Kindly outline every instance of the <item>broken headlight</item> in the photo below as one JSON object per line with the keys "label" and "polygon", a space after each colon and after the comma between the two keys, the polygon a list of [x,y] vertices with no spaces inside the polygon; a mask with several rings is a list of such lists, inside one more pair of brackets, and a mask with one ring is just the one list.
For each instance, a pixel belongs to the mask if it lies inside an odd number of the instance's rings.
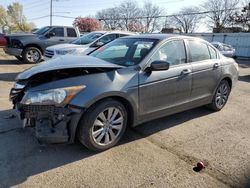
{"label": "broken headlight", "polygon": [[43,91],[27,92],[25,94],[21,102],[22,104],[33,105],[31,104],[46,105],[53,105],[68,104],[73,97],[79,92],[86,87],[84,86],[75,86],[71,87],[62,88],[47,90]]}

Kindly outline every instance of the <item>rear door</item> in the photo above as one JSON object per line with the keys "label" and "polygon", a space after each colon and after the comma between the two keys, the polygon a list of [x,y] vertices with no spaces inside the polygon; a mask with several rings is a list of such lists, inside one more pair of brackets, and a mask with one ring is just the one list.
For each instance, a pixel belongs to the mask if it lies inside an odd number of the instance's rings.
{"label": "rear door", "polygon": [[77,38],[77,36],[76,32],[74,28],[65,28],[66,35],[65,38],[65,43],[68,43],[72,41]]}
{"label": "rear door", "polygon": [[204,99],[209,98],[212,96],[220,78],[221,68],[220,60],[217,57],[218,55],[216,51],[213,47],[202,41],[189,39],[188,41],[188,45],[190,61],[192,65],[193,78],[192,85],[191,99],[194,100]]}

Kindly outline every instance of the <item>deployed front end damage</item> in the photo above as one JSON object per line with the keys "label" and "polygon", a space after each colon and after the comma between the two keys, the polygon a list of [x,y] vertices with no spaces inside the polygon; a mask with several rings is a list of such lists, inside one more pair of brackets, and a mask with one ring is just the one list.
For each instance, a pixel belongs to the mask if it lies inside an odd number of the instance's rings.
{"label": "deployed front end damage", "polygon": [[22,87],[20,84],[16,84],[14,88],[11,89],[10,96],[10,100],[12,100],[14,107],[17,112],[19,116],[23,121],[23,126],[26,127],[30,126],[35,128],[36,136],[40,142],[47,143],[57,143],[72,142],[74,141],[75,129],[79,120],[83,113],[84,109],[76,106],[70,105],[68,103],[72,98],[75,95],[85,87],[83,86],[76,86],[68,88],[63,88],[40,91],[32,91],[30,86],[27,81],[27,85]]}
{"label": "deployed front end damage", "polygon": [[18,104],[16,107],[20,114],[21,119],[24,119],[25,123],[25,126],[35,126],[35,130],[37,139],[41,142],[46,143],[58,143],[73,142],[74,132],[72,132],[76,129],[71,129],[72,127],[76,127],[79,120],[82,114],[83,110],[68,106],[69,107],[58,107],[50,105],[28,105]]}
{"label": "deployed front end damage", "polygon": [[35,128],[36,138],[43,143],[57,143],[74,142],[76,129],[79,121],[85,109],[82,107],[70,104],[70,101],[80,92],[86,88],[82,81],[85,76],[91,74],[104,73],[118,68],[106,67],[104,64],[99,67],[84,67],[85,65],[74,67],[74,64],[71,64],[71,67],[57,68],[53,64],[53,62],[47,65],[47,70],[44,64],[42,69],[40,71],[38,65],[18,75],[16,83],[10,92],[10,99],[13,103],[14,108],[17,112],[20,118],[24,122],[23,126],[26,127],[30,126]]}

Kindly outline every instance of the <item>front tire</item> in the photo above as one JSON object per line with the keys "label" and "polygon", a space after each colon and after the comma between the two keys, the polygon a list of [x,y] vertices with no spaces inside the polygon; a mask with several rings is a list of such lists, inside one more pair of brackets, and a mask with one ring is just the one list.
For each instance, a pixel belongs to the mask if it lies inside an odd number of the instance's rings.
{"label": "front tire", "polygon": [[127,123],[127,113],[126,109],[123,104],[118,101],[112,99],[108,99],[96,104],[89,108],[82,118],[79,125],[78,133],[78,137],[79,141],[89,149],[95,151],[103,151],[108,149],[116,145],[123,135],[126,129]]}
{"label": "front tire", "polygon": [[22,56],[15,56],[19,61],[23,61],[23,60]]}
{"label": "front tire", "polygon": [[212,103],[208,105],[209,108],[215,111],[220,111],[226,104],[231,91],[231,89],[229,84],[227,80],[222,80],[217,88],[213,98]]}
{"label": "front tire", "polygon": [[34,47],[29,47],[25,48],[23,53],[22,56],[25,62],[28,63],[39,63],[42,57],[42,53],[41,52],[38,48]]}

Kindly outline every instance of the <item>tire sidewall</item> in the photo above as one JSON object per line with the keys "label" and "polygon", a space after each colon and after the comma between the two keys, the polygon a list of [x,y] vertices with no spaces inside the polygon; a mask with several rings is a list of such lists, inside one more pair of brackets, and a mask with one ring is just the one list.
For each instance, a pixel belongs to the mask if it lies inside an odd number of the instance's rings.
{"label": "tire sidewall", "polygon": [[[35,63],[35,64],[40,62],[42,58],[42,54],[40,50],[36,47],[29,47],[25,48],[25,49],[22,55],[23,58],[26,63],[31,63],[29,64],[34,63]],[[39,58],[36,62],[32,62],[28,60],[27,55],[28,51],[31,51],[29,50],[34,50],[38,52],[39,56]]]}
{"label": "tire sidewall", "polygon": [[[213,100],[213,105],[215,108],[215,109],[219,111],[220,110],[224,108],[224,107],[227,103],[231,90],[230,86],[228,82],[229,81],[223,80],[222,80],[216,90]],[[228,94],[225,102],[223,105],[224,106],[219,107],[217,106],[216,101],[216,96],[218,91],[221,86],[221,85],[225,84],[226,84],[229,91],[228,90]]]}
{"label": "tire sidewall", "polygon": [[[123,135],[126,129],[127,123],[127,112],[125,107],[120,102],[113,100],[106,100],[104,101],[99,103],[89,110],[84,116],[80,122],[80,129],[77,131],[80,131],[80,139],[83,139],[84,135],[88,139],[89,143],[86,144],[80,140],[81,144],[82,143],[90,149],[97,151],[103,151],[108,149],[112,147],[117,144]],[[92,136],[92,129],[94,122],[96,118],[101,112],[109,107],[113,107],[118,108],[121,112],[123,116],[124,121],[123,122],[123,126],[121,131],[115,141],[109,145],[103,146],[96,144]],[[86,139],[84,139],[85,141],[86,142]]]}

